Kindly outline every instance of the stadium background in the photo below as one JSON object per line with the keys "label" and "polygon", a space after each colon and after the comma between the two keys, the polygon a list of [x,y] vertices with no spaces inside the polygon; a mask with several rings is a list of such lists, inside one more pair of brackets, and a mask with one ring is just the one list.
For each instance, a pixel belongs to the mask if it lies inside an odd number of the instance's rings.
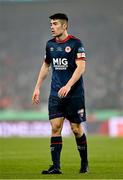
{"label": "stadium background", "polygon": [[[6,129],[7,125],[11,127],[15,124],[14,128],[18,133],[18,128],[15,127],[18,120],[24,121],[27,120],[35,120],[39,121],[48,119],[47,112],[47,102],[50,86],[50,75],[46,80],[41,91],[41,104],[38,106],[32,106],[31,102],[31,98],[38,74],[45,52],[45,43],[51,37],[48,17],[55,12],[62,12],[68,14],[69,20],[69,32],[75,36],[79,37],[85,45],[87,53],[87,68],[84,76],[86,95],[86,103],[88,119],[88,131],[91,133],[104,133],[109,134],[110,125],[109,120],[113,117],[120,116],[120,121],[118,117],[119,124],[115,126],[122,126],[122,119],[123,111],[122,113],[123,101],[123,73],[122,68],[123,62],[122,58],[123,54],[122,48],[123,44],[122,34],[123,28],[123,0],[109,0],[105,1],[99,0],[80,0],[75,1],[69,0],[62,0],[58,1],[54,0],[46,1],[47,0],[33,1],[23,1],[25,0],[9,1],[0,1],[0,134],[4,136],[4,132],[11,128]],[[122,131],[121,127],[118,131]],[[114,120],[113,121],[113,128],[114,126]],[[22,130],[23,124],[20,129]]]}
{"label": "stadium background", "polygon": [[[41,175],[40,171],[45,168],[50,164],[49,142],[50,129],[47,112],[47,103],[50,87],[50,75],[44,82],[41,92],[41,104],[38,106],[33,106],[31,102],[32,95],[39,71],[45,52],[45,44],[48,39],[51,38],[48,18],[52,13],[61,12],[68,14],[69,20],[69,32],[73,35],[79,37],[83,42],[86,48],[87,54],[87,68],[84,76],[86,95],[86,102],[88,123],[84,126],[88,133],[88,143],[90,172],[86,175],[78,174],[79,166],[79,157],[76,151],[75,142],[67,121],[64,123],[63,135],[68,137],[63,137],[64,145],[62,156],[62,169],[64,174],[59,178],[64,179],[123,179],[123,148],[122,144],[123,128],[123,73],[122,69],[123,61],[123,53],[122,49],[123,45],[123,40],[122,36],[123,28],[123,1],[121,0],[40,0],[0,0],[0,179],[47,179],[50,177]],[[58,179],[58,176],[53,175],[49,179]]]}

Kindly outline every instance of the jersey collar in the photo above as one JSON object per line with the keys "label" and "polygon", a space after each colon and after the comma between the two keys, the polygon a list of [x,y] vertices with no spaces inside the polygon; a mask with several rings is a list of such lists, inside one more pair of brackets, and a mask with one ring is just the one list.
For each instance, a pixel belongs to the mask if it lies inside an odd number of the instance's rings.
{"label": "jersey collar", "polygon": [[59,40],[55,39],[56,42],[59,43],[63,43],[69,40],[69,39],[73,36],[69,35],[63,40]]}

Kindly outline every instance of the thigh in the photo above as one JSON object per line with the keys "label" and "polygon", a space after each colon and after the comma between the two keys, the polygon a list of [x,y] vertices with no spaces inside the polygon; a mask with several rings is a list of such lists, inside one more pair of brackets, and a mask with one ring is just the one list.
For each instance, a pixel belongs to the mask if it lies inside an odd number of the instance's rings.
{"label": "thigh", "polygon": [[62,100],[60,98],[51,96],[49,98],[48,110],[49,112],[49,120],[57,118],[65,117],[64,116],[62,105]]}
{"label": "thigh", "polygon": [[72,123],[76,123],[78,124],[84,121],[86,121],[86,117],[85,104],[84,98],[80,97],[81,98],[77,97],[73,97],[75,98],[70,98],[70,99],[67,104],[65,115],[66,118]]}

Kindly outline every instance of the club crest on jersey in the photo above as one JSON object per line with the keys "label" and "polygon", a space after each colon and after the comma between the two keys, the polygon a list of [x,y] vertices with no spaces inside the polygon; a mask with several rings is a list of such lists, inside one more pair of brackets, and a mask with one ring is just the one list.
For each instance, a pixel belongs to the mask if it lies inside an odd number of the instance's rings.
{"label": "club crest on jersey", "polygon": [[66,46],[65,51],[65,52],[69,53],[71,51],[71,47],[70,46]]}

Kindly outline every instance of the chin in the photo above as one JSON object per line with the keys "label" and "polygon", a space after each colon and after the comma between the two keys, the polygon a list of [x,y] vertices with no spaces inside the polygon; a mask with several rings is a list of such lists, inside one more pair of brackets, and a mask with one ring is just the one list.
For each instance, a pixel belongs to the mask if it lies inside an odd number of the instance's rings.
{"label": "chin", "polygon": [[61,33],[60,35],[58,34],[52,34],[53,37],[56,38],[61,36]]}
{"label": "chin", "polygon": [[52,35],[53,37],[57,37],[57,35],[53,34]]}

